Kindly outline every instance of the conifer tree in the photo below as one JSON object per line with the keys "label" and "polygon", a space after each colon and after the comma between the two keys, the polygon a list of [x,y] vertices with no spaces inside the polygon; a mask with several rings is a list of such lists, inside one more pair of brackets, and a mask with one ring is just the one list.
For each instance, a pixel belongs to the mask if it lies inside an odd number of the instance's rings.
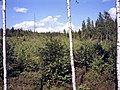
{"label": "conifer tree", "polygon": [[82,29],[81,27],[82,31],[82,38],[85,39],[87,38],[87,34],[85,21],[83,21],[82,24]]}

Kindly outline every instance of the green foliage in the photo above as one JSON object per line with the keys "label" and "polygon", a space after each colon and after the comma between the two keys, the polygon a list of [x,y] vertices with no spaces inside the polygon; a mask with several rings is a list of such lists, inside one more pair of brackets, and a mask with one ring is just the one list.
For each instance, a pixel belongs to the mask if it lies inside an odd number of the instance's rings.
{"label": "green foliage", "polygon": [[40,62],[38,55],[37,57],[38,52],[38,48],[39,48],[37,45],[37,44],[29,42],[21,42],[23,43],[19,44],[19,47],[18,45],[16,49],[15,47],[15,51],[17,55],[17,59],[21,64],[21,68],[23,68],[23,71],[38,71],[39,70]]}
{"label": "green foliage", "polygon": [[[7,64],[7,76],[10,77],[14,77],[18,75],[21,71],[20,72],[19,64],[16,60],[16,57],[13,52],[14,48],[15,47],[11,46],[7,41],[6,46],[6,54],[7,58],[6,56]],[[3,42],[2,44],[2,39],[0,39],[0,77],[3,78],[3,52],[2,54],[3,50],[2,52],[3,48],[2,50],[3,46],[2,48],[3,44],[2,46]]]}
{"label": "green foliage", "polygon": [[117,37],[113,35],[116,35],[115,24],[115,22],[111,17],[109,13],[105,11],[104,14],[100,13],[98,18],[96,22],[96,27],[95,27],[97,31],[96,33],[99,37],[98,36],[99,40],[99,41],[108,40],[112,41],[116,39],[114,38]]}
{"label": "green foliage", "polygon": [[87,29],[88,35],[87,35],[90,40],[92,38],[92,34],[93,30],[92,32],[92,26],[90,18],[88,16],[87,23]]}
{"label": "green foliage", "polygon": [[53,85],[58,86],[65,85],[67,83],[71,83],[71,72],[70,63],[68,50],[64,48],[64,44],[63,46],[59,41],[55,40],[51,39],[53,40],[51,40],[45,44],[45,47],[41,49],[40,50],[41,57],[43,61],[41,62],[43,62],[42,65],[42,77],[44,84],[48,86],[49,87],[51,87]]}
{"label": "green foliage", "polygon": [[79,36],[80,41],[82,38],[81,31],[80,28],[78,32]]}
{"label": "green foliage", "polygon": [[19,75],[21,73],[21,69],[18,67],[20,66],[18,61],[16,59],[16,54],[15,56],[13,50],[14,52],[14,47],[9,44],[9,42],[7,42],[6,45],[6,54],[7,58],[6,56],[7,68],[7,76],[9,77],[13,77]]}
{"label": "green foliage", "polygon": [[92,59],[94,55],[94,51],[93,44],[91,43],[87,44],[89,43],[83,43],[77,51],[76,50],[75,57],[75,62],[76,66],[81,67],[85,66],[86,68],[86,72],[87,70],[87,69],[89,66]]}
{"label": "green foliage", "polygon": [[86,25],[84,20],[82,23],[82,39],[86,39],[87,37],[87,32],[88,34],[87,30]]}
{"label": "green foliage", "polygon": [[[104,83],[108,85],[109,83],[110,85],[112,81],[113,83],[115,79],[115,68],[116,52],[116,45],[112,43],[103,42],[99,44],[95,43],[90,43],[85,44],[84,42],[83,46],[82,44],[75,54],[75,63],[76,67],[83,68],[85,67],[86,70],[81,73],[81,78],[82,82],[80,82],[86,84],[85,82],[88,82],[90,83],[87,83],[88,87],[92,90],[94,89],[96,90],[95,86],[96,87],[100,87],[98,86],[102,84],[100,83]],[[93,78],[98,78],[96,79]]]}
{"label": "green foliage", "polygon": [[91,39],[89,40],[93,39],[91,40],[96,40],[100,42],[105,41],[115,41],[116,39],[116,34],[117,32],[115,20],[113,20],[108,12],[104,11],[104,13],[99,13],[99,15],[95,23],[95,27],[93,21],[92,22],[88,16],[87,23],[87,25],[84,20],[82,23],[82,27],[81,29],[82,33],[81,31],[82,35],[82,40]]}
{"label": "green foliage", "polygon": [[81,85],[80,85],[78,90],[91,90],[86,86],[88,85],[83,84]]}

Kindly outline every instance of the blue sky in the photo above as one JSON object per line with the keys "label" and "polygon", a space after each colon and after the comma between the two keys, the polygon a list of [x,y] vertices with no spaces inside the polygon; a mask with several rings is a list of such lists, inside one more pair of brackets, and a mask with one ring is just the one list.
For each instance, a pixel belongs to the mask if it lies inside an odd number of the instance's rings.
{"label": "blue sky", "polygon": [[[13,27],[16,28],[22,28],[27,30],[28,29],[33,29],[34,23],[34,15],[35,17],[35,21],[36,31],[40,32],[53,31],[62,31],[63,29],[67,29],[67,5],[66,0],[6,0],[7,2],[7,27],[9,28]],[[104,10],[109,12],[114,19],[115,15],[115,0],[78,0],[79,4],[78,5],[75,1],[77,0],[71,0],[71,8],[72,22],[72,26],[74,30],[76,30],[81,27],[81,22],[89,17],[93,20],[95,21],[97,19],[98,15],[99,12],[103,12]],[[0,29],[2,26],[2,15],[0,12],[0,19],[1,17],[0,25]],[[0,1],[0,11],[1,9],[2,1],[1,3]]]}

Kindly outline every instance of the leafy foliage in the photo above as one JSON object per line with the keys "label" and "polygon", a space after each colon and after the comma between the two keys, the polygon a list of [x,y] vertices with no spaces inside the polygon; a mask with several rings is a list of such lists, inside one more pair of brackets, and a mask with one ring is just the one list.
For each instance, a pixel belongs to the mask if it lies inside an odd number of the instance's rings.
{"label": "leafy foliage", "polygon": [[59,41],[55,40],[51,39],[53,40],[50,40],[50,41],[46,43],[44,48],[40,49],[40,53],[43,61],[41,62],[43,62],[42,65],[42,70],[43,74],[42,77],[44,84],[48,86],[49,87],[51,87],[53,85],[58,86],[65,85],[65,83],[71,83],[71,72],[70,63],[68,49],[67,51],[64,47],[64,45],[62,45]]}
{"label": "leafy foliage", "polygon": [[[16,76],[21,72],[19,66],[19,62],[16,61],[16,57],[13,52],[14,47],[11,47],[11,46],[7,41],[6,46],[6,52],[7,58],[6,56],[7,64],[7,76],[10,77],[15,77]],[[0,39],[0,62],[1,60],[0,65],[0,77],[3,78],[3,54],[2,51],[3,53],[2,49],[3,51],[2,47],[3,49],[2,44],[2,39]]]}
{"label": "leafy foliage", "polygon": [[84,84],[79,86],[79,90],[89,90],[91,89],[87,88],[88,87]]}

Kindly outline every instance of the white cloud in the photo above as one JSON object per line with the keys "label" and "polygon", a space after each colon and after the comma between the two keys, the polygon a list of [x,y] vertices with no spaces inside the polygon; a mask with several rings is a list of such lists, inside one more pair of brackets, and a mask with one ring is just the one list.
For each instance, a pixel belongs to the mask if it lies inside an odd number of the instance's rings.
{"label": "white cloud", "polygon": [[102,0],[102,2],[107,2],[111,0],[109,0]]}
{"label": "white cloud", "polygon": [[27,13],[28,9],[27,8],[23,8],[15,7],[13,9],[17,12],[23,13]]}
{"label": "white cloud", "polygon": [[[49,16],[40,20],[41,21],[35,22],[35,25],[36,29],[34,29],[38,32],[63,32],[64,28],[67,32],[68,28],[68,23],[65,23],[59,22],[59,18],[61,18],[61,17],[59,14],[58,16],[54,16],[53,18],[53,16]],[[12,26],[17,29],[19,28],[23,28],[24,30],[29,29],[33,30],[34,25],[34,21],[24,21],[15,25]],[[75,27],[72,23],[72,28],[75,29]]]}
{"label": "white cloud", "polygon": [[49,16],[40,21],[43,22],[49,23],[57,21],[59,19],[57,17]]}
{"label": "white cloud", "polygon": [[25,29],[25,30],[30,28],[34,26],[34,21],[24,21],[18,24],[16,24],[12,27],[17,28],[21,28]]}
{"label": "white cloud", "polygon": [[[63,27],[63,29],[68,30],[69,30],[68,27],[68,21]],[[72,24],[71,23],[72,29],[75,29],[75,26]]]}
{"label": "white cloud", "polygon": [[116,8],[112,7],[114,8],[110,8],[108,12],[110,13],[111,17],[115,19],[116,17]]}

